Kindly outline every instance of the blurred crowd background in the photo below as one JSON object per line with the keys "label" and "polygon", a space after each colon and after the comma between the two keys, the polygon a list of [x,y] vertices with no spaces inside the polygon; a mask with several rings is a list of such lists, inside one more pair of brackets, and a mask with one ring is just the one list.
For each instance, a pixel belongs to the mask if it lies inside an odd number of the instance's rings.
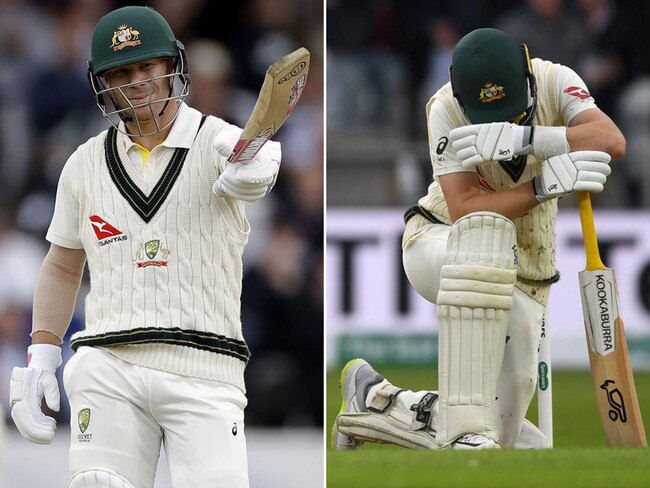
{"label": "blurred crowd background", "polygon": [[[0,401],[9,424],[8,385],[12,366],[26,364],[26,348],[30,341],[32,295],[41,262],[49,246],[44,237],[52,215],[58,178],[64,163],[77,146],[109,126],[96,105],[85,75],[92,31],[97,20],[112,9],[132,4],[154,6],[169,22],[176,35],[186,46],[192,83],[187,103],[206,114],[215,115],[243,127],[254,105],[267,67],[279,57],[303,45],[312,52],[311,72],[302,99],[276,138],[282,142],[283,155],[279,181],[270,196],[246,209],[253,229],[246,252],[242,316],[245,336],[253,355],[247,371],[249,403],[247,421],[248,425],[283,426],[321,426],[323,398],[323,263],[323,3],[318,0],[246,0],[223,5],[205,0],[130,2],[103,0],[0,0]],[[64,348],[65,359],[72,354],[66,342],[70,334],[83,327],[83,301],[89,285],[86,276]],[[65,424],[70,416],[65,401],[58,420]]]}
{"label": "blurred crowd background", "polygon": [[[615,163],[605,191],[594,198],[596,206],[631,208],[646,208],[650,206],[650,106],[650,53],[647,49],[650,33],[650,3],[630,0],[471,0],[456,1],[441,0],[327,0],[327,55],[328,205],[392,205],[408,207],[424,194],[432,178],[426,136],[425,104],[432,94],[449,80],[448,71],[454,46],[463,35],[478,27],[495,27],[528,44],[531,55],[570,66],[584,79],[598,106],[617,122],[627,138],[627,156]],[[576,207],[574,198],[564,198],[559,205]],[[351,181],[367,182],[352,192]]]}

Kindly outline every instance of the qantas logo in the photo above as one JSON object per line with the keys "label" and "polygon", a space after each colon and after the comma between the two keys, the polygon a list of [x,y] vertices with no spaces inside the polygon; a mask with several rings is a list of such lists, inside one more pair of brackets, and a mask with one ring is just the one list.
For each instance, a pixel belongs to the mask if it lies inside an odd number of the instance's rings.
{"label": "qantas logo", "polygon": [[577,86],[571,86],[564,90],[564,93],[566,93],[570,95],[582,99],[580,100],[585,100],[591,97],[590,93],[585,89]]}
{"label": "qantas logo", "polygon": [[119,230],[97,215],[94,215],[89,217],[92,228],[101,246],[117,241],[127,240],[127,236],[125,235]]}

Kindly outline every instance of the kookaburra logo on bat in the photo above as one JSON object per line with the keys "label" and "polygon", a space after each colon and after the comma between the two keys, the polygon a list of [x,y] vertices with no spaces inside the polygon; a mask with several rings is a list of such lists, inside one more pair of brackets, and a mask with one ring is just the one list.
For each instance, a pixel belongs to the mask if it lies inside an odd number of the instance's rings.
{"label": "kookaburra logo on bat", "polygon": [[610,407],[611,407],[608,413],[610,419],[614,421],[620,420],[624,424],[627,420],[627,414],[623,397],[619,389],[615,387],[610,390],[610,385],[615,385],[615,381],[607,379],[600,387],[602,389],[607,393],[607,397]]}

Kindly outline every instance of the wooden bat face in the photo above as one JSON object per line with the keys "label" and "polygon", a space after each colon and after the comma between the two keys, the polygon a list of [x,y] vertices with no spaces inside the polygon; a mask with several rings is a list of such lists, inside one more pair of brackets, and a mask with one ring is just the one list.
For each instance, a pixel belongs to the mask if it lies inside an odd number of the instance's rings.
{"label": "wooden bat face", "polygon": [[310,53],[306,48],[301,48],[283,57],[268,68],[266,75],[255,106],[244,128],[240,139],[236,144],[228,160],[229,163],[246,163],[252,160],[262,147],[280,128],[294,109],[305,87],[310,63]]}
{"label": "wooden bat face", "polygon": [[579,272],[579,278],[586,333],[589,341],[589,356],[599,412],[608,446],[613,447],[646,447],[647,443],[631,367],[624,330],[618,303],[618,294],[614,270],[607,268]]}

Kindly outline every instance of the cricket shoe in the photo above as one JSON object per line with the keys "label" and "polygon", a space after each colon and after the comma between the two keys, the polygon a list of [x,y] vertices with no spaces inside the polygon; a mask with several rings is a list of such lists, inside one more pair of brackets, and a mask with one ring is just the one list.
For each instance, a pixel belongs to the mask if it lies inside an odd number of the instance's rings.
{"label": "cricket shoe", "polygon": [[338,427],[338,422],[341,415],[366,414],[368,411],[364,401],[370,387],[381,382],[384,378],[373,370],[365,360],[358,358],[350,361],[346,364],[341,373],[339,384],[342,400],[340,411],[333,426],[332,433],[332,447],[337,450],[352,450],[361,449],[364,444],[363,440],[343,434]]}
{"label": "cricket shoe", "polygon": [[451,444],[451,450],[477,450],[496,449],[500,449],[500,445],[492,439],[482,434],[473,434],[465,434],[460,437]]}
{"label": "cricket shoe", "polygon": [[[364,359],[354,359],[346,364],[341,373],[340,385],[342,398],[342,405],[332,430],[332,446],[338,450],[349,450],[360,449],[365,442],[388,443],[414,449],[436,449],[435,436],[425,429],[426,423],[422,421],[424,415],[428,421],[429,416],[425,409],[430,409],[437,398],[436,394],[428,393],[413,401],[409,401],[408,397],[417,395],[395,387],[376,371]],[[405,393],[405,401],[398,400],[398,395]]]}

